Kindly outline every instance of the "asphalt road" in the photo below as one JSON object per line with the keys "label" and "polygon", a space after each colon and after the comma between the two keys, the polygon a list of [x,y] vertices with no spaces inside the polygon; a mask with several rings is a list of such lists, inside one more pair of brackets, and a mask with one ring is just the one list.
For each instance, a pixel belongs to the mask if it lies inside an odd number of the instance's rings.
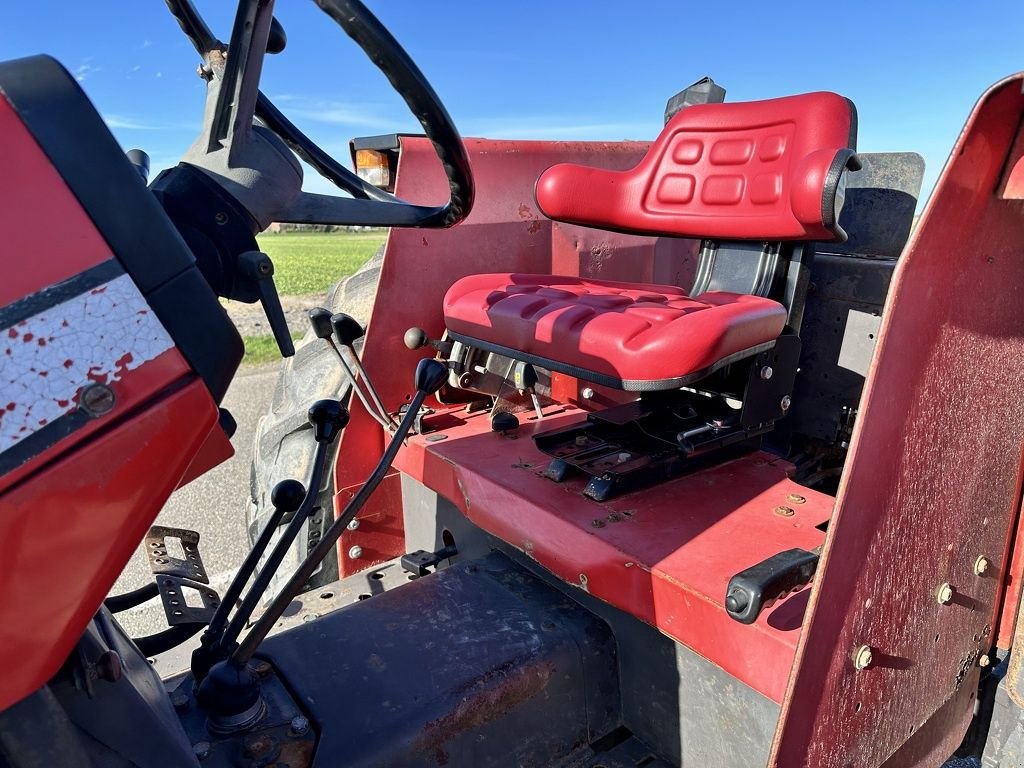
{"label": "asphalt road", "polygon": [[[221,593],[247,552],[247,539],[244,526],[244,508],[249,486],[249,470],[257,421],[265,412],[271,399],[279,365],[273,364],[242,368],[229,389],[222,404],[232,413],[239,427],[232,439],[236,453],[232,458],[173,494],[156,519],[157,524],[194,530],[200,533],[200,552],[214,589]],[[132,610],[118,614],[118,619],[132,636],[150,635],[167,627],[160,599],[154,599]],[[153,580],[141,546],[126,567],[112,590],[115,595],[142,586]]]}

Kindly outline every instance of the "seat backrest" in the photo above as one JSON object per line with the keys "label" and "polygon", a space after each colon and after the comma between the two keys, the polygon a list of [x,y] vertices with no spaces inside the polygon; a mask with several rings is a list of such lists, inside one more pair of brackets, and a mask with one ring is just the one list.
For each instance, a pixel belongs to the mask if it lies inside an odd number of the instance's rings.
{"label": "seat backrest", "polygon": [[680,236],[724,240],[841,240],[846,237],[837,220],[843,197],[844,171],[860,167],[856,155],[856,109],[849,100],[828,91],[761,101],[694,105],[673,116],[641,162],[631,170],[618,172],[570,164],[555,165],[541,174],[535,191],[539,208],[551,219],[636,234]]}

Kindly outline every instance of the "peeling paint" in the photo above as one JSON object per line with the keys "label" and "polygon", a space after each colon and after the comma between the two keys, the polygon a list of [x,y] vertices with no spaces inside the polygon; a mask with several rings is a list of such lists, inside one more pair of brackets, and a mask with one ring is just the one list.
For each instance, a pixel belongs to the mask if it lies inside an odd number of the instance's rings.
{"label": "peeling paint", "polygon": [[5,360],[0,381],[6,406],[0,410],[0,452],[9,449],[47,424],[77,408],[77,396],[82,387],[93,382],[109,384],[174,346],[172,341],[128,275],[122,275],[107,283],[21,321],[0,334],[0,344]]}

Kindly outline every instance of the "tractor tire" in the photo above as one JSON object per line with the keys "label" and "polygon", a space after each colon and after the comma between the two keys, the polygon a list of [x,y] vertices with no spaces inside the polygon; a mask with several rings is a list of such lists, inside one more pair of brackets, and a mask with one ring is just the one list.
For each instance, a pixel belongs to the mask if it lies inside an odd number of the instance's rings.
{"label": "tractor tire", "polygon": [[[307,328],[305,335],[297,342],[295,355],[282,362],[269,410],[258,422],[250,474],[250,495],[245,508],[246,529],[251,546],[263,529],[272,513],[271,491],[279,481],[291,478],[306,483],[310,475],[315,448],[307,415],[308,407],[317,399],[332,398],[348,401],[351,383],[333,352]],[[266,595],[271,596],[276,593],[333,522],[334,467],[337,441],[328,460],[323,484],[317,491],[316,504],[273,579]],[[332,285],[323,304],[333,312],[347,312],[365,325],[373,305],[384,249],[383,245],[356,273]],[[337,551],[332,551],[302,590],[309,591],[338,579]],[[275,536],[271,548],[279,539]]]}

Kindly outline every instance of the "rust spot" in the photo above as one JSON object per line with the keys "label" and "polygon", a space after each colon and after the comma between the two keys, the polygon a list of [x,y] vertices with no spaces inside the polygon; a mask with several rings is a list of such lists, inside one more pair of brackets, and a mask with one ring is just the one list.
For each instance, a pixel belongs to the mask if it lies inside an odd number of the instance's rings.
{"label": "rust spot", "polygon": [[65,399],[62,399],[57,401],[58,406],[61,407],[67,407],[70,405],[69,401]]}
{"label": "rust spot", "polygon": [[534,220],[528,227],[528,232],[531,234],[535,234],[543,228],[543,223],[538,220]]}
{"label": "rust spot", "polygon": [[9,402],[5,407],[7,411],[14,411],[16,407],[17,407],[15,402]]}
{"label": "rust spot", "polygon": [[34,337],[34,334],[30,333],[25,333],[23,336],[23,341],[26,343],[31,342]]}
{"label": "rust spot", "polygon": [[518,211],[520,218],[525,220],[533,217],[531,209],[525,202],[519,206]]}
{"label": "rust spot", "polygon": [[63,364],[65,368],[71,368],[73,365],[73,361],[70,359],[66,359]]}
{"label": "rust spot", "polygon": [[478,728],[501,717],[544,692],[554,672],[554,665],[550,663],[536,666],[520,666],[514,661],[508,661],[485,673],[480,677],[452,691],[452,695],[459,698],[449,713],[426,724],[416,742],[415,749],[420,752],[433,753],[438,765],[445,765],[449,755],[443,745],[458,735]]}
{"label": "rust spot", "polygon": [[421,237],[421,245],[425,247],[428,246],[428,242],[426,238],[427,237]]}
{"label": "rust spot", "polygon": [[91,295],[96,295],[104,293],[106,290],[106,284],[93,289],[91,292]]}
{"label": "rust spot", "polygon": [[8,331],[8,337],[12,339],[17,338],[19,334],[18,333],[16,329],[12,327]]}
{"label": "rust spot", "polygon": [[42,347],[46,346],[47,342],[46,338],[40,337],[37,341],[38,346]]}
{"label": "rust spot", "polygon": [[44,418],[45,419],[40,419],[38,422],[39,426],[45,426],[48,422],[48,420]]}

